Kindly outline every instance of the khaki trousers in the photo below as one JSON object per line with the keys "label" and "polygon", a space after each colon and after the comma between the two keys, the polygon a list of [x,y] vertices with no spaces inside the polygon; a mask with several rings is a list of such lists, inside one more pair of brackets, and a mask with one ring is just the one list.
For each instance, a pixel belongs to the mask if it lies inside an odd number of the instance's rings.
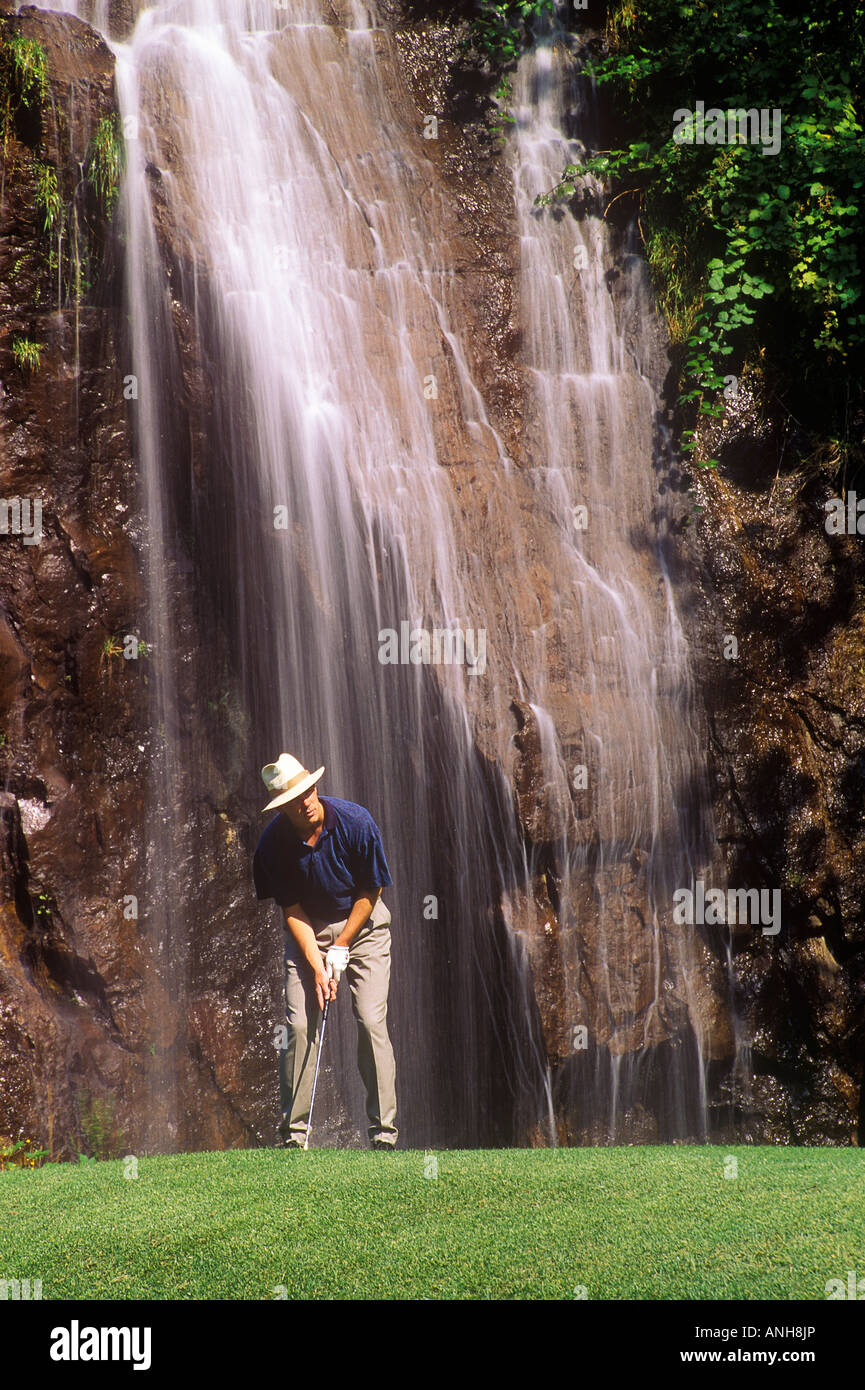
{"label": "khaki trousers", "polygon": [[[368,921],[351,943],[348,964],[343,979],[348,981],[358,1032],[357,1062],[367,1094],[368,1137],[371,1144],[380,1139],[394,1145],[398,1135],[396,1124],[395,1060],[386,1022],[390,969],[390,912],[380,898]],[[307,1131],[317,1049],[322,1013],[318,1006],[312,973],[290,931],[286,931],[285,960],[285,992],[288,1041],[280,1059],[280,1094],[283,1119],[278,1129],[284,1139],[304,1142]],[[323,957],[341,932],[348,917],[329,923],[310,917]]]}

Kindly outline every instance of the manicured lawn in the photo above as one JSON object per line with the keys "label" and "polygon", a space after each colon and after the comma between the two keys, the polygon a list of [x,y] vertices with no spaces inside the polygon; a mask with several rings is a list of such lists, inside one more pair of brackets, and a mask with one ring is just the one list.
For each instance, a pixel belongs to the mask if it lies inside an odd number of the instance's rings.
{"label": "manicured lawn", "polygon": [[[278,1297],[329,1299],[572,1299],[582,1285],[588,1299],[825,1299],[825,1283],[855,1270],[865,1278],[865,1157],[858,1149],[674,1147],[404,1152],[240,1150],[138,1159],[138,1177],[126,1179],[123,1160],[0,1172],[0,1278],[42,1278],[44,1299],[189,1299],[266,1300]],[[730,1154],[738,1160],[738,1177],[724,1177]]]}

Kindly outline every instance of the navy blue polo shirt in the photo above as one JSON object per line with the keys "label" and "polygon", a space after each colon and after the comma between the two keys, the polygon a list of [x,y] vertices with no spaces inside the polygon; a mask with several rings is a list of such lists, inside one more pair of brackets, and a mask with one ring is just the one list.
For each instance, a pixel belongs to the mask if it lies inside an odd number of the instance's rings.
{"label": "navy blue polo shirt", "polygon": [[370,813],[363,806],[341,799],[322,796],[324,827],[315,845],[311,847],[304,842],[285,816],[277,812],[260,837],[253,859],[253,874],[257,899],[274,898],[282,908],[299,903],[310,916],[332,922],[348,915],[358,893],[377,890],[392,884],[384,853],[380,832]]}

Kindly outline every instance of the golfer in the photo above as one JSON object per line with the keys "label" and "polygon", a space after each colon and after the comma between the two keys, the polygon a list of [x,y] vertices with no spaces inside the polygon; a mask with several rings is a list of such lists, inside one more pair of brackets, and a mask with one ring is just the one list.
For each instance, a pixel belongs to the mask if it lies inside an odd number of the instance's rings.
{"label": "golfer", "polygon": [[253,876],[258,899],[274,898],[285,917],[285,990],[288,1044],[281,1054],[280,1079],[282,1121],[278,1129],[285,1147],[305,1147],[319,1029],[325,1002],[336,998],[339,976],[346,970],[358,1032],[358,1064],[367,1094],[368,1135],[372,1148],[393,1150],[398,1134],[396,1126],[395,1062],[386,1022],[390,967],[390,913],[380,897],[381,889],[392,884],[378,828],[369,812],[357,803],[331,797],[319,797],[316,786],[325,768],[309,773],[295,757],[285,753],[261,770],[267,790],[276,794],[263,810],[279,809],[261,835],[253,858]]}

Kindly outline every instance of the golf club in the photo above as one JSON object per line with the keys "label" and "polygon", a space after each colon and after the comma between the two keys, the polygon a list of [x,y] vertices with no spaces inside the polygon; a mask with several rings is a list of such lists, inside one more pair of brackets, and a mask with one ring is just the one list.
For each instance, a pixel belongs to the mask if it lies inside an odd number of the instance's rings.
{"label": "golf club", "polygon": [[315,1095],[319,1071],[320,1060],[329,1004],[329,998],[325,1003],[319,1040],[310,1106],[306,1135],[304,1143],[304,1150],[308,1149],[309,1139],[311,1128]]}
{"label": "golf club", "polygon": [[[325,1002],[319,1040],[305,1141],[303,1146],[304,1150],[308,1149],[313,1114],[313,1110],[327,1016],[330,999],[328,998]],[[348,963],[348,948],[334,947],[328,953],[327,967],[329,975],[336,979],[338,985],[342,974]]]}

